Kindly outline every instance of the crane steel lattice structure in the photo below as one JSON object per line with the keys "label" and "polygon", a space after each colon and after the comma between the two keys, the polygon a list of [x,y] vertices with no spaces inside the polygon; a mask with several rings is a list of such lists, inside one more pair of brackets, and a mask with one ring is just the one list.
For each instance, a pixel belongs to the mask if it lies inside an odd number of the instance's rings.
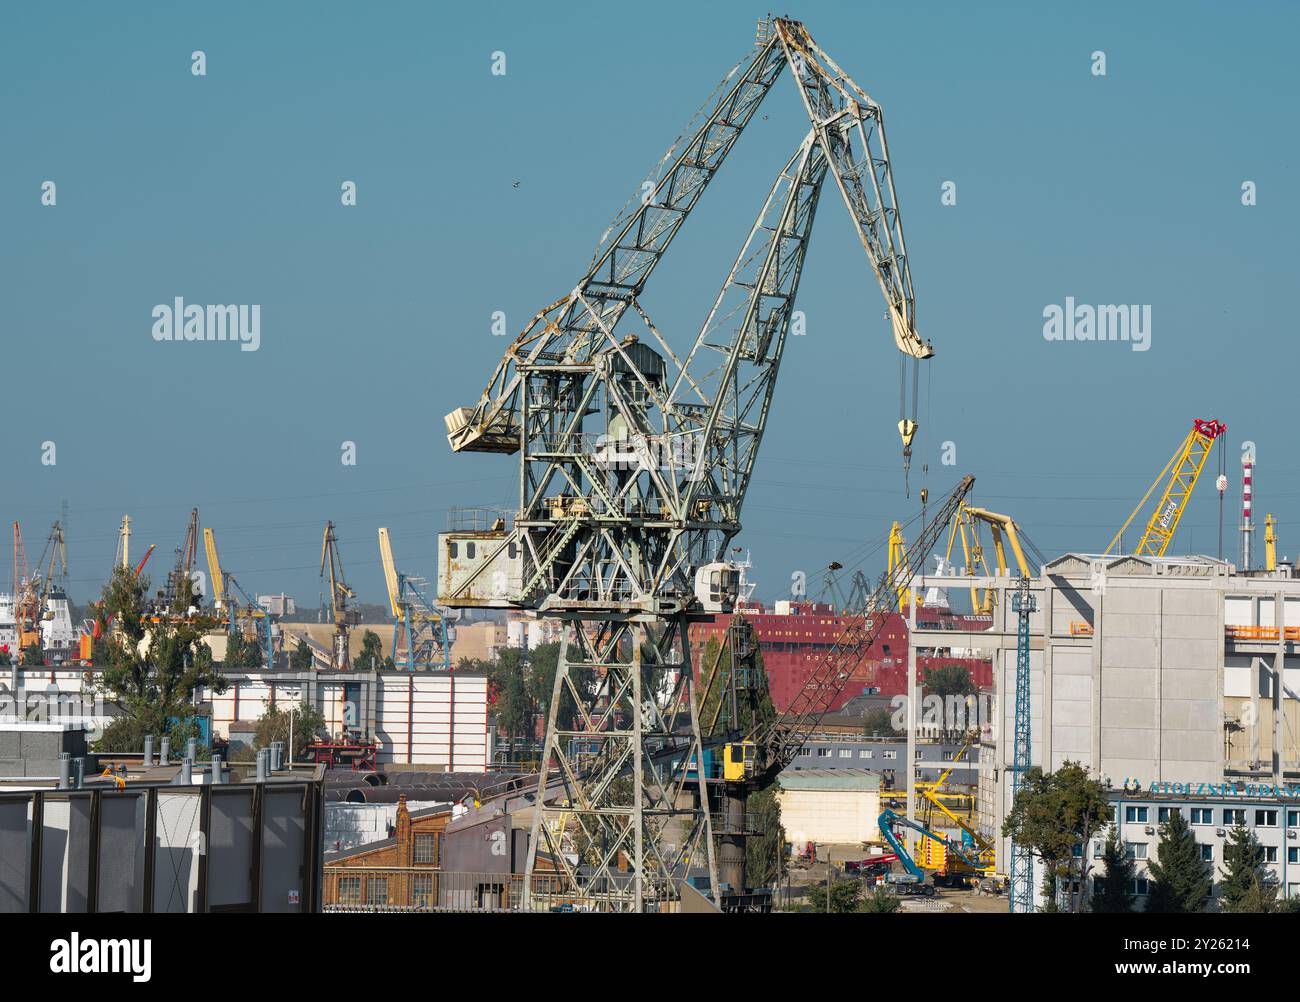
{"label": "crane steel lattice structure", "polygon": [[[447,415],[448,439],[454,451],[520,454],[520,503],[513,525],[442,534],[438,601],[444,606],[533,608],[564,623],[532,833],[528,887],[539,855],[548,854],[567,900],[592,908],[640,911],[677,897],[677,882],[703,862],[717,887],[687,628],[690,616],[730,610],[737,575],[724,556],[736,533],[767,419],[818,201],[827,175],[839,192],[883,294],[896,347],[912,365],[934,353],[916,331],[915,301],[880,109],[815,42],[800,22],[778,19],[761,23],[755,48],[728,76],[661,163],[661,172],[606,230],[592,265],[573,289],[535,315],[508,350],[477,403]],[[640,302],[652,273],[787,64],[812,126],[773,184],[689,352],[676,354]],[[917,425],[905,378],[901,432],[906,470]],[[580,851],[575,864],[553,836],[562,817]]]}
{"label": "crane steel lattice structure", "polygon": [[333,521],[327,521],[323,536],[320,570],[320,576],[324,577],[328,566],[330,607],[335,630],[332,640],[331,667],[336,670],[349,670],[351,666],[349,646],[349,630],[355,618],[347,603],[355,598],[355,592],[346,584]]}
{"label": "crane steel lattice structure", "polygon": [[381,558],[387,592],[395,622],[391,656],[396,667],[409,670],[432,669],[451,670],[451,644],[445,617],[426,596],[427,583],[423,579],[403,574],[396,568],[388,528],[378,529]]}
{"label": "crane steel lattice structure", "polygon": [[[1012,595],[1012,609],[1018,616],[1016,673],[1015,680],[1014,734],[1012,782],[1013,803],[1022,788],[1031,765],[1031,716],[1030,637],[1030,616],[1037,605],[1029,590],[1030,580],[1028,576],[1021,576],[1018,591]],[[1012,844],[1010,853],[1009,884],[1009,908],[1012,913],[1027,913],[1033,911],[1034,890],[1033,885],[1033,854],[1029,847]]]}
{"label": "crane steel lattice structure", "polygon": [[1120,540],[1123,534],[1156,488],[1168,476],[1164,490],[1147,523],[1134,555],[1162,556],[1168,547],[1215,441],[1227,432],[1226,425],[1216,420],[1195,419],[1191,430],[1144,495],[1104,552],[1108,555]]}
{"label": "crane steel lattice structure", "polygon": [[[212,585],[214,608],[227,618],[230,636],[238,635],[256,640],[266,668],[274,667],[273,635],[269,613],[240,584],[235,576],[221,567],[214,529],[204,526],[203,535],[207,562]],[[232,586],[242,602],[229,593]]]}

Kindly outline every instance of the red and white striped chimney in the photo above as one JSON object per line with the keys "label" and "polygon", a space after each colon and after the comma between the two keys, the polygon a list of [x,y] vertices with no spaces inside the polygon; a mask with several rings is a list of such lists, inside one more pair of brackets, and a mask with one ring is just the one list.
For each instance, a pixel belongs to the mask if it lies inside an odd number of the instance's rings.
{"label": "red and white striped chimney", "polygon": [[1252,495],[1253,461],[1249,458],[1244,457],[1242,461],[1243,467],[1243,491],[1242,530],[1242,561],[1241,570],[1245,571],[1250,569],[1251,549],[1251,536],[1253,532],[1252,509]]}

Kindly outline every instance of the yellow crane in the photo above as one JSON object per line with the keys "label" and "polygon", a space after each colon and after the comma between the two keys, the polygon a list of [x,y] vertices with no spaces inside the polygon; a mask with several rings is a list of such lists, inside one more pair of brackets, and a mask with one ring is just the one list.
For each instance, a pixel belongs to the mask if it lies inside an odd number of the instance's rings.
{"label": "yellow crane", "polygon": [[[990,571],[986,560],[980,526],[987,526],[991,534],[995,564],[994,573],[998,576],[1007,576],[1010,572],[1008,553],[1014,558],[1016,571],[1023,577],[1033,577],[1021,543],[1019,526],[1010,516],[963,503],[954,516],[949,533],[946,560],[951,562],[954,545],[960,540],[963,556],[963,569],[966,576],[989,575]],[[991,588],[985,588],[981,596],[973,585],[971,591],[972,612],[979,615],[991,614],[995,602],[995,591]]]}
{"label": "yellow crane", "polygon": [[404,669],[451,669],[450,652],[451,647],[449,630],[443,614],[428,598],[425,590],[427,586],[423,580],[400,572],[394,558],[388,528],[378,529],[381,559],[386,588],[395,622],[391,656],[395,666]]}
{"label": "yellow crane", "polygon": [[[221,567],[214,530],[208,526],[202,529],[209,574],[211,579],[214,605],[219,616],[227,619],[230,636],[238,634],[248,639],[256,640],[265,666],[272,667],[274,656],[270,623],[267,612],[240,585],[233,575]],[[230,591],[232,586],[241,598],[242,604]]]}
{"label": "yellow crane", "polygon": [[1265,524],[1265,543],[1266,569],[1270,571],[1275,570],[1277,565],[1276,552],[1276,522],[1272,514],[1267,514]]}
{"label": "yellow crane", "polygon": [[1162,556],[1168,547],[1215,441],[1227,432],[1226,425],[1216,420],[1195,419],[1191,429],[1103,553],[1110,554],[1157,486],[1164,482],[1165,486],[1159,502],[1151,513],[1137,547],[1131,552],[1135,555]]}
{"label": "yellow crane", "polygon": [[[891,579],[901,580],[897,590],[899,608],[915,603],[915,591],[909,587],[913,574],[908,560],[905,541],[899,521],[894,521],[891,526],[888,543],[887,560],[887,570]],[[902,570],[902,578],[896,578],[896,572]]]}

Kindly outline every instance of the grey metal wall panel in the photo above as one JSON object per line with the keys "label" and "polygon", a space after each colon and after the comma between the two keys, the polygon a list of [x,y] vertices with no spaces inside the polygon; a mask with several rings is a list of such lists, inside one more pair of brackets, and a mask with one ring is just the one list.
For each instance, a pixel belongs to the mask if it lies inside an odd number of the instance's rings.
{"label": "grey metal wall panel", "polygon": [[47,797],[44,803],[42,829],[40,911],[58,913],[63,911],[64,889],[64,868],[68,851],[69,806],[67,801]]}
{"label": "grey metal wall panel", "polygon": [[156,846],[154,888],[154,911],[159,912],[186,912],[192,910],[194,893],[197,883],[197,856],[200,798],[196,787],[191,793],[159,793],[155,834]]}
{"label": "grey metal wall panel", "polygon": [[0,801],[0,913],[24,912],[28,910],[29,870],[31,839],[29,814],[31,807],[30,799]]}
{"label": "grey metal wall panel", "polygon": [[254,837],[252,811],[253,789],[233,789],[227,792],[214,787],[212,793],[209,838],[208,905],[214,908],[253,904],[252,874]]}
{"label": "grey metal wall panel", "polygon": [[144,837],[140,807],[141,795],[137,794],[104,796],[101,802],[100,829],[100,856],[97,912],[142,912],[143,892],[143,875],[137,867],[138,849]]}
{"label": "grey metal wall panel", "polygon": [[70,797],[69,808],[68,849],[65,869],[66,877],[66,893],[63,911],[70,913],[87,911],[90,893],[90,864],[92,833],[91,821],[92,801],[90,796]]}
{"label": "grey metal wall panel", "polygon": [[262,881],[260,911],[274,913],[302,911],[305,876],[303,872],[303,853],[306,827],[303,812],[303,795],[301,791],[274,791],[268,788],[265,793],[263,803]]}

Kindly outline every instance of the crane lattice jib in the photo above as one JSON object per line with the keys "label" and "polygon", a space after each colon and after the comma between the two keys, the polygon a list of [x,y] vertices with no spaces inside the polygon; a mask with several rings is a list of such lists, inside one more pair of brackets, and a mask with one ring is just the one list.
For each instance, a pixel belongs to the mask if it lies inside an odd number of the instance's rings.
{"label": "crane lattice jib", "polygon": [[649,194],[638,194],[632,214],[615,218],[607,230],[592,266],[574,290],[535,315],[501,360],[480,400],[454,429],[449,415],[448,439],[456,451],[490,451],[514,453],[518,448],[517,396],[521,380],[519,366],[544,359],[586,361],[614,330],[629,306],[634,304],[678,232],[786,64],[783,51],[774,36],[732,71],[722,83],[723,93],[694,130],[684,144],[678,139],[663,158],[673,160]]}
{"label": "crane lattice jib", "polygon": [[[897,609],[900,591],[910,584],[911,570],[905,565],[899,565],[892,573],[886,570],[866,607],[854,615],[829,651],[814,667],[807,681],[786,710],[775,722],[766,735],[754,735],[765,742],[767,753],[767,774],[773,775],[790,762],[841,694],[857,668],[866,658],[873,643],[884,627],[889,613]],[[973,487],[974,477],[963,478],[914,541],[911,555],[917,566],[923,566],[959,506]]]}
{"label": "crane lattice jib", "polygon": [[1171,476],[1159,503],[1156,507],[1135,552],[1139,555],[1162,556],[1169,544],[1186,508],[1189,499],[1216,439],[1226,431],[1226,426],[1215,420],[1197,420],[1180,450]]}

